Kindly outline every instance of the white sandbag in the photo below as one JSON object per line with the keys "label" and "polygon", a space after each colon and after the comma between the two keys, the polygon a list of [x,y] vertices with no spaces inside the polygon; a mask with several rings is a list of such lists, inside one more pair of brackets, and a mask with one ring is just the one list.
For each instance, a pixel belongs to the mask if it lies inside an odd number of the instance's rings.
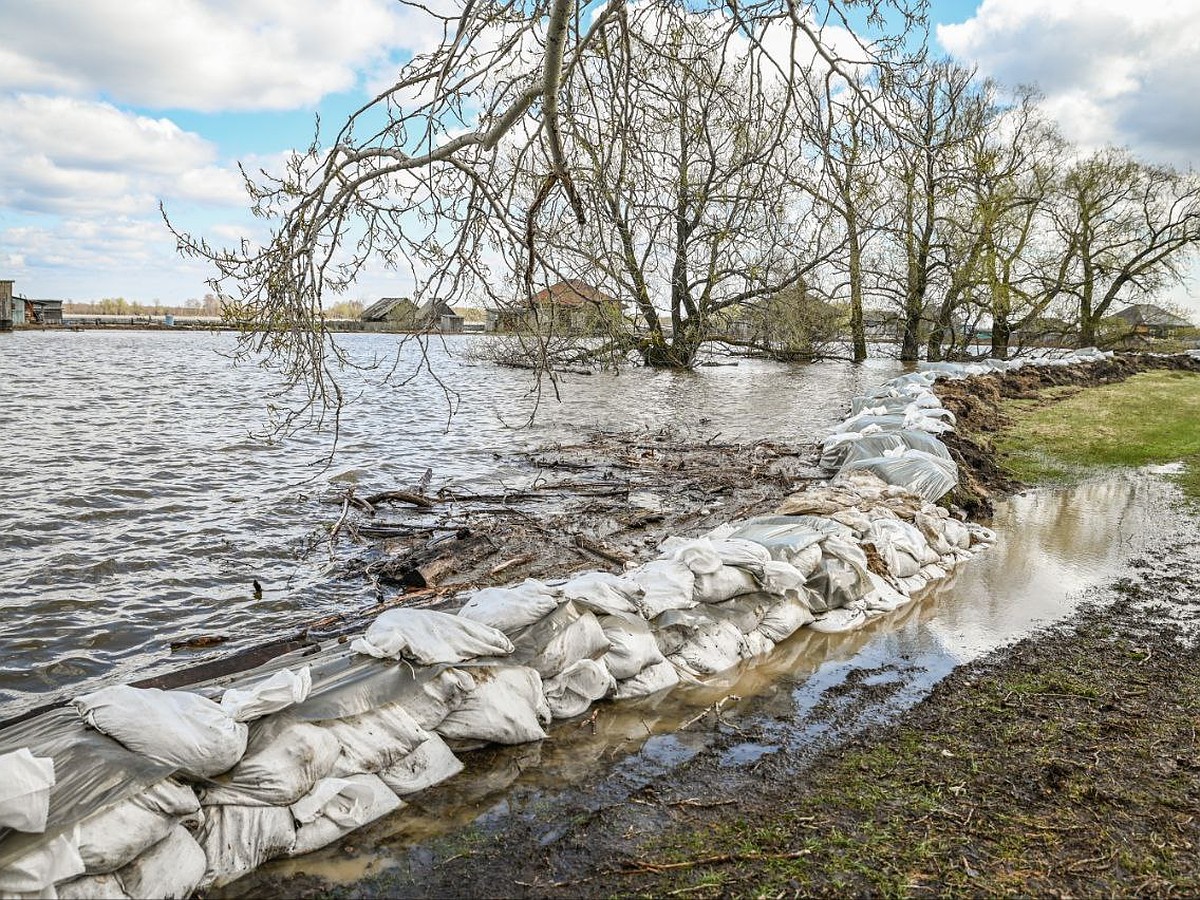
{"label": "white sandbag", "polygon": [[[805,584],[809,573],[804,573],[791,564],[776,560],[769,560],[763,564],[762,587],[764,591],[773,595],[801,601],[807,603]],[[819,545],[814,545],[817,549],[817,564],[820,557]]]}
{"label": "white sandbag", "polygon": [[861,601],[865,608],[872,611],[885,612],[890,612],[903,606],[910,602],[910,598],[899,592],[882,577],[873,572],[869,574],[872,585],[872,589]]}
{"label": "white sandbag", "polygon": [[731,537],[723,540],[712,540],[713,547],[723,564],[730,566],[738,566],[747,570],[756,575],[761,571],[761,566],[772,559],[769,550],[761,544],[745,539]]}
{"label": "white sandbag", "polygon": [[76,847],[73,833],[59,835],[40,844],[33,849],[0,869],[0,894],[40,892],[53,887],[56,883],[84,874],[85,867]]}
{"label": "white sandbag", "polygon": [[[939,558],[949,553],[954,546],[947,537],[945,524],[948,520],[927,512],[921,511],[916,514],[913,523],[919,530],[933,552]],[[933,562],[929,559],[924,559],[926,563]]]}
{"label": "white sandbag", "polygon": [[742,658],[747,660],[768,654],[774,650],[775,642],[768,638],[760,631],[752,631],[744,636],[743,644],[740,649],[740,654]]}
{"label": "white sandbag", "polygon": [[974,522],[965,523],[969,533],[971,548],[978,544],[990,544],[996,542],[996,534],[993,530]]}
{"label": "white sandbag", "polygon": [[600,660],[617,680],[631,678],[648,666],[656,665],[665,659],[647,622],[636,614],[614,614],[599,617],[599,622],[610,647]]}
{"label": "white sandbag", "polygon": [[203,849],[185,828],[177,825],[160,841],[116,873],[127,895],[134,900],[154,900],[160,898],[179,900],[190,896],[202,883],[207,867],[207,860]]}
{"label": "white sandbag", "polygon": [[736,665],[740,659],[740,649],[743,642],[742,632],[729,621],[718,621],[701,627],[685,641],[678,651],[668,657],[672,663],[690,675],[701,677],[715,674]]}
{"label": "white sandbag", "polygon": [[542,678],[552,678],[583,658],[600,658],[609,648],[609,643],[597,618],[592,612],[579,609],[571,600],[549,615],[513,637],[514,649],[513,662],[532,667]]}
{"label": "white sandbag", "polygon": [[918,574],[913,576],[905,578],[896,578],[895,582],[897,589],[911,597],[914,596],[927,587],[928,581],[922,575]]}
{"label": "white sandbag", "polygon": [[452,752],[441,736],[434,734],[406,757],[378,773],[385,784],[400,797],[419,792],[438,784],[456,775],[464,769],[463,764]]}
{"label": "white sandbag", "polygon": [[534,579],[528,579],[514,588],[486,588],[475,592],[458,612],[459,615],[490,626],[509,636],[546,616],[558,607],[558,599],[554,591],[541,582]]}
{"label": "white sandbag", "polygon": [[728,621],[744,634],[757,630],[767,611],[777,602],[779,598],[761,591],[756,593],[744,595],[718,604],[704,605],[696,609],[702,610],[715,621]]}
{"label": "white sandbag", "polygon": [[517,744],[540,740],[547,736],[543,728],[552,718],[544,697],[541,678],[536,670],[521,666],[496,666],[472,670],[476,686],[460,706],[449,714],[436,729],[444,737],[450,739],[485,741],[502,744]]}
{"label": "white sandbag", "polygon": [[458,707],[475,687],[475,681],[465,669],[447,668],[422,683],[420,692],[404,701],[405,709],[416,723],[424,729],[431,731],[441,722],[450,711]]}
{"label": "white sandbag", "polygon": [[555,720],[571,718],[585,712],[594,702],[607,696],[616,686],[615,679],[603,664],[591,659],[581,659],[558,675],[543,682],[543,691],[552,716]]}
{"label": "white sandbag", "polygon": [[311,793],[292,807],[292,813],[297,823],[295,843],[288,856],[298,856],[324,847],[343,836],[404,806],[403,802],[377,775],[363,774],[343,779],[337,778],[326,779],[316,785]]}
{"label": "white sandbag", "polygon": [[871,520],[869,516],[856,507],[848,507],[830,514],[830,518],[852,529],[860,535],[868,528]]}
{"label": "white sandbag", "polygon": [[618,575],[602,572],[588,572],[574,577],[561,587],[563,597],[574,602],[579,606],[601,614],[635,613],[638,608],[637,602],[643,594],[641,587],[634,581]]}
{"label": "white sandbag", "polygon": [[35,757],[28,748],[23,747],[15,751],[0,755],[0,828],[7,828],[30,833],[40,833],[45,831],[48,812],[50,791],[56,783],[53,759],[49,757]]}
{"label": "white sandbag", "polygon": [[627,573],[628,578],[638,584],[644,594],[637,602],[640,611],[645,618],[652,619],[669,609],[687,609],[695,606],[697,602],[693,597],[695,580],[694,572],[684,563],[671,559],[659,559],[647,563]]}
{"label": "white sandbag", "polygon": [[311,668],[306,665],[296,672],[286,669],[277,672],[261,682],[246,689],[231,688],[225,691],[220,706],[237,722],[247,722],[277,712],[307,699],[312,687]]}
{"label": "white sandbag", "polygon": [[863,536],[863,542],[874,546],[891,575],[897,578],[906,578],[917,574],[922,566],[922,559],[928,546],[921,532],[914,526],[897,519],[881,518],[872,521]]}
{"label": "white sandbag", "polygon": [[125,891],[117,875],[114,873],[105,875],[85,876],[58,883],[54,888],[58,900],[129,900],[129,896]]}
{"label": "white sandbag", "polygon": [[[733,537],[758,543],[767,550],[771,558],[791,564],[802,571],[814,556],[819,560],[820,550],[809,550],[825,539],[830,532],[816,527],[818,520],[810,516],[793,516],[781,515],[759,517],[747,521],[734,533]],[[830,523],[833,527],[842,528]]]}
{"label": "white sandbag", "polygon": [[970,531],[964,523],[954,518],[946,518],[942,520],[943,532],[948,542],[955,548],[962,550],[969,549],[971,541]]}
{"label": "white sandbag", "polygon": [[715,572],[695,575],[694,599],[701,603],[717,603],[760,590],[760,585],[751,573],[741,568],[722,564]]}
{"label": "white sandbag", "polygon": [[613,695],[615,699],[632,699],[648,696],[674,687],[680,683],[679,673],[672,663],[664,659],[663,662],[647,667],[635,676],[618,682]]}
{"label": "white sandbag", "polygon": [[711,624],[713,620],[704,608],[695,607],[685,610],[667,610],[650,623],[652,633],[663,656],[669,656],[678,651],[685,641],[701,628]]}
{"label": "white sandbag", "polygon": [[309,792],[317,781],[330,773],[342,750],[337,737],[326,729],[312,723],[270,719],[257,723],[245,756],[232,770],[203,787],[200,800],[205,807],[217,805],[254,806],[287,806]]}
{"label": "white sandbag", "polygon": [[817,632],[826,633],[839,633],[857,630],[865,625],[869,619],[867,611],[863,608],[855,606],[835,609],[818,615],[808,627]]}
{"label": "white sandbag", "polygon": [[920,496],[927,501],[934,502],[956,487],[958,480],[957,465],[951,460],[918,450],[907,449],[895,456],[885,454],[878,457],[847,461],[842,471],[866,470],[880,477],[890,485],[903,488]]}
{"label": "white sandbag", "polygon": [[222,887],[270,860],[288,854],[295,842],[296,835],[291,812],[287,807],[225,805],[208,808],[197,838],[204,852],[207,862],[201,888]]}
{"label": "white sandbag", "polygon": [[919,574],[930,582],[940,581],[946,577],[947,572],[942,566],[935,564],[931,564],[922,567]]}
{"label": "white sandbag", "polygon": [[769,606],[763,617],[757,630],[766,637],[776,643],[784,641],[794,633],[814,620],[814,615],[807,602],[786,597]]}
{"label": "white sandbag", "polygon": [[385,611],[370,625],[364,635],[351,643],[351,649],[356,652],[384,659],[404,658],[420,664],[459,663],[478,657],[500,656],[510,654],[513,648],[508,638],[497,629],[465,617],[429,610],[400,608]]}
{"label": "white sandbag", "polygon": [[200,804],[193,790],[170,778],[81,821],[76,832],[76,844],[88,875],[108,874],[128,864],[146,850],[161,841],[184,819],[195,825],[200,821]]}
{"label": "white sandbag", "polygon": [[848,605],[868,593],[870,589],[866,556],[860,546],[852,541],[836,537],[829,537],[823,542],[821,563],[807,581],[806,586],[809,590],[809,601],[812,611],[817,614]]}
{"label": "white sandbag", "polygon": [[341,753],[328,775],[335,777],[347,777],[358,774],[379,772],[407,756],[421,744],[430,739],[432,733],[420,725],[400,703],[392,703],[355,716],[321,723],[337,740],[341,747]]}
{"label": "white sandbag", "polygon": [[705,538],[701,538],[686,542],[678,547],[673,553],[671,558],[685,565],[696,575],[711,574],[717,571],[723,564],[711,541]]}
{"label": "white sandbag", "polygon": [[244,754],[248,734],[246,725],[235,721],[216,703],[197,694],[185,691],[165,691],[120,685],[103,689],[75,699],[72,703],[86,724],[113,738],[130,750],[155,760],[174,765],[193,776],[210,777],[230,769]]}

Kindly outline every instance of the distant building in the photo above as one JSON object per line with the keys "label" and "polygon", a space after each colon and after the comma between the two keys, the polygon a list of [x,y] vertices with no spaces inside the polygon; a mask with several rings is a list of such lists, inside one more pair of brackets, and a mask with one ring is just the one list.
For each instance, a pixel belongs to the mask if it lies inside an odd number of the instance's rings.
{"label": "distant building", "polygon": [[534,294],[529,303],[520,303],[504,308],[488,308],[487,313],[486,331],[501,332],[550,330],[580,334],[592,333],[603,330],[607,324],[621,320],[622,314],[620,302],[601,290],[580,280],[568,280],[554,284]]}
{"label": "distant building", "polygon": [[9,330],[14,326],[35,324],[42,325],[63,325],[63,300],[31,299],[17,295],[14,291],[14,282],[10,280],[0,280],[0,330]]}
{"label": "distant building", "polygon": [[24,300],[26,324],[63,325],[63,300],[17,298]]}
{"label": "distant building", "polygon": [[430,300],[418,307],[410,298],[394,297],[381,299],[364,310],[359,317],[361,321],[371,323],[385,323],[399,330],[426,332],[459,333],[463,331],[464,318],[444,300]]}
{"label": "distant building", "polygon": [[1136,337],[1161,338],[1169,338],[1175,336],[1179,331],[1195,327],[1190,321],[1152,304],[1134,304],[1113,314],[1111,318],[1119,320],[1129,327],[1131,334]]}

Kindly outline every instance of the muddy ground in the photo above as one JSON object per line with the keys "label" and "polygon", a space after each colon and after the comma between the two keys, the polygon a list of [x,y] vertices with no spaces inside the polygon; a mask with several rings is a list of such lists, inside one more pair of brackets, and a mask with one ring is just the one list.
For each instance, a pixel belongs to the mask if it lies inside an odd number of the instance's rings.
{"label": "muddy ground", "polygon": [[[447,795],[449,784],[415,799],[413,812],[436,818],[442,810],[475,809],[459,822],[422,833],[370,828],[349,838],[306,875],[303,862],[266,869],[232,886],[228,893],[282,896],[491,896],[925,894],[1186,895],[1200,891],[1200,764],[1195,739],[1200,713],[1200,651],[1193,631],[1200,620],[1200,522],[1183,515],[1173,538],[1132,563],[1123,579],[1089,593],[1089,606],[1072,621],[975,662],[913,682],[860,664],[813,688],[793,740],[781,741],[771,718],[779,697],[770,694],[681,721],[670,741],[642,740],[633,766],[615,751],[587,777],[566,788],[517,791],[479,815],[478,797]],[[1012,485],[988,456],[987,434],[1000,425],[1002,396],[1032,398],[1041,387],[1116,381],[1158,362],[1119,360],[1090,369],[1035,370],[952,383],[939,389],[964,426],[953,447],[968,478],[959,501],[981,512]],[[532,768],[564,766],[573,742],[561,746],[471,755],[466,776],[494,771],[501,784]],[[496,783],[467,779],[495,795]],[[584,735],[589,723],[567,725]]]}

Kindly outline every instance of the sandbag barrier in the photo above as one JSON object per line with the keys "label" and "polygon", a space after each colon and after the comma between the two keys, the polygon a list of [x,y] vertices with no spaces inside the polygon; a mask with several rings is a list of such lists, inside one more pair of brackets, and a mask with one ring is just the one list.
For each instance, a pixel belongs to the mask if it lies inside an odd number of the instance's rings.
{"label": "sandbag barrier", "polygon": [[[956,466],[938,436],[956,424],[931,389],[935,380],[1012,369],[1020,363],[935,364],[891,380],[853,402],[850,415],[822,443],[821,463],[832,477],[784,500],[776,514],[730,523],[698,539],[668,538],[655,558],[617,573],[588,572],[549,584],[537,581],[467,592],[445,610],[395,608],[380,614],[358,639],[286,654],[249,672],[172,691],[113,685],[0,732],[0,897],[126,898],[179,897],[230,883],[268,860],[312,852],[405,805],[405,798],[451,778],[464,768],[457,754],[489,743],[517,744],[545,739],[550,722],[583,715],[597,701],[639,698],[705,679],[768,653],[803,627],[829,632],[853,630],[902,605],[995,538],[988,528],[956,518],[936,502],[958,484]],[[1065,366],[1104,357],[1086,350],[1053,363]]]}

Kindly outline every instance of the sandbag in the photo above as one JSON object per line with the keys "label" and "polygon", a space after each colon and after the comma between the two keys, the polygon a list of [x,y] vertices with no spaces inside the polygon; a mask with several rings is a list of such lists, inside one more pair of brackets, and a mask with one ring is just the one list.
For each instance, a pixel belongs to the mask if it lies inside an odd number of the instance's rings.
{"label": "sandbag", "polygon": [[341,752],[328,774],[334,777],[345,777],[365,773],[376,773],[407,756],[421,744],[432,737],[431,732],[421,726],[402,705],[397,703],[384,706],[359,715],[322,723],[323,727],[335,737],[341,748]]}
{"label": "sandbag", "polygon": [[599,657],[609,650],[609,643],[596,617],[592,612],[579,609],[572,600],[562,604],[557,610],[513,637],[514,650],[512,662],[534,668],[542,678],[554,677],[581,659]]}
{"label": "sandbag", "polygon": [[287,807],[222,805],[208,808],[197,837],[206,857],[206,869],[201,884],[201,888],[222,887],[270,860],[287,854],[295,843],[296,835],[291,812]]}
{"label": "sandbag", "polygon": [[463,765],[440,736],[434,733],[410,754],[379,773],[382,780],[394,793],[401,797],[421,791],[440,783],[456,775],[463,770]]}
{"label": "sandbag", "polygon": [[[791,564],[802,570],[802,565],[797,565],[805,551],[824,540],[829,533],[816,527],[811,517],[797,516],[765,516],[748,520],[733,533],[732,537],[752,541],[766,548],[771,558]],[[808,559],[813,557],[809,552]]]}
{"label": "sandbag", "polygon": [[554,591],[541,582],[534,579],[528,579],[516,588],[486,588],[475,592],[457,614],[497,629],[509,636],[546,616],[557,608],[558,600]]}
{"label": "sandbag", "polygon": [[502,744],[517,744],[541,740],[547,736],[543,728],[552,718],[544,697],[541,678],[536,670],[521,666],[496,666],[472,669],[476,686],[460,706],[449,714],[435,729],[444,737],[450,739],[483,741]]}
{"label": "sandbag", "polygon": [[814,615],[807,602],[789,598],[784,598],[771,605],[765,612],[757,630],[766,637],[777,643],[784,641],[798,630],[814,621]]}
{"label": "sandbag", "polygon": [[826,633],[840,633],[856,630],[864,626],[868,622],[869,618],[867,611],[863,608],[855,606],[832,609],[817,616],[808,627],[817,632]]}
{"label": "sandbag", "polygon": [[662,662],[664,658],[648,623],[638,615],[614,614],[599,617],[599,622],[610,647],[600,660],[617,680],[631,678],[647,667]]}
{"label": "sandbag", "polygon": [[259,683],[244,689],[227,688],[221,700],[221,708],[237,722],[247,722],[282,710],[297,703],[301,703],[307,698],[312,686],[311,667],[305,666],[296,672],[286,669],[277,672]]}
{"label": "sandbag", "polygon": [[742,632],[729,621],[718,621],[698,628],[669,659],[676,667],[693,676],[702,677],[719,673],[737,664],[741,658],[740,651],[743,641]]}
{"label": "sandbag", "polygon": [[41,833],[45,830],[48,813],[50,791],[56,783],[53,758],[47,757],[36,757],[26,746],[0,756],[0,829],[7,828],[30,833]]}
{"label": "sandbag", "polygon": [[842,471],[866,470],[880,477],[890,485],[901,487],[931,502],[936,501],[957,486],[958,480],[957,466],[953,461],[919,450],[906,449],[897,456],[886,455],[871,458],[848,461]]}
{"label": "sandbag", "polygon": [[385,659],[406,659],[421,664],[458,663],[479,657],[502,656],[511,653],[513,648],[508,638],[497,629],[465,617],[429,610],[400,608],[386,611],[376,618],[362,637],[351,642],[351,649],[359,653]]}
{"label": "sandbag", "polygon": [[74,699],[72,703],[86,724],[113,738],[130,750],[155,760],[177,766],[188,774],[199,777],[210,777],[230,769],[244,754],[248,735],[247,725],[235,721],[215,702],[192,692],[136,688],[120,684]]}
{"label": "sandbag", "polygon": [[141,853],[162,840],[183,820],[194,825],[201,821],[200,804],[193,790],[169,778],[145,791],[85,819],[79,824],[76,834],[76,845],[88,876],[112,873],[133,860]]}
{"label": "sandbag", "polygon": [[866,556],[856,543],[838,538],[830,537],[822,544],[823,552],[821,563],[806,582],[812,611],[817,614],[845,606],[870,592]]}
{"label": "sandbag", "polygon": [[[804,573],[791,564],[776,560],[770,560],[763,564],[762,587],[764,591],[773,595],[801,601],[807,604],[807,593],[805,585],[809,573]],[[817,549],[817,557],[813,567],[820,562],[819,545],[814,545]]]}
{"label": "sandbag", "polygon": [[695,575],[694,599],[701,603],[717,603],[760,590],[760,585],[751,573],[742,568],[726,565],[720,565],[715,572]]}
{"label": "sandbag", "polygon": [[897,519],[879,518],[871,522],[863,537],[863,542],[874,546],[891,575],[897,578],[906,578],[917,574],[923,564],[923,558],[928,546],[921,532],[914,526]]}
{"label": "sandbag", "polygon": [[411,697],[406,697],[404,703],[405,710],[420,727],[432,731],[445,717],[452,710],[458,708],[475,687],[475,681],[466,670],[455,668],[446,668],[422,683],[421,690]]}
{"label": "sandbag", "polygon": [[[946,520],[936,515],[921,511],[915,515],[913,523],[918,529],[933,552],[939,557],[946,555],[953,549],[952,543],[947,539],[945,524]],[[922,560],[927,563],[932,561],[928,559]]]}
{"label": "sandbag", "polygon": [[202,883],[207,867],[207,860],[203,849],[184,827],[175,825],[163,839],[117,872],[117,876],[127,895],[134,900],[153,900],[157,898],[182,899],[190,896]]}
{"label": "sandbag", "polygon": [[73,832],[46,840],[0,869],[0,894],[33,893],[51,889],[58,882],[74,878],[85,873],[85,866],[77,849]]}
{"label": "sandbag", "polygon": [[695,606],[697,601],[693,598],[695,579],[695,573],[685,564],[675,559],[659,559],[647,563],[627,573],[627,577],[639,585],[644,595],[635,601],[644,618],[653,619],[669,609],[687,609]]}
{"label": "sandbag", "polygon": [[712,540],[712,546],[724,565],[731,566],[737,566],[746,570],[757,576],[761,571],[761,566],[772,559],[769,550],[759,543],[742,538],[735,538],[731,537],[721,540]]}
{"label": "sandbag", "polygon": [[673,688],[680,682],[680,676],[675,666],[665,658],[664,661],[647,667],[635,676],[618,682],[613,695],[615,699],[633,699],[647,696]]}
{"label": "sandbag", "polygon": [[320,849],[343,836],[404,806],[403,802],[377,775],[364,774],[347,777],[322,779],[311,792],[292,806],[291,811],[296,824],[296,841],[288,855],[294,857]]}
{"label": "sandbag", "polygon": [[228,773],[212,781],[201,789],[201,801],[204,806],[224,805],[247,806],[287,806],[309,792],[316,781],[328,775],[343,750],[336,736],[328,730],[311,723],[290,721],[282,718],[270,718],[255,723],[245,757]]}
{"label": "sandbag", "polygon": [[722,561],[711,541],[705,538],[700,538],[693,540],[687,541],[677,547],[674,551],[671,558],[685,565],[696,575],[711,574],[717,571],[722,565]]}
{"label": "sandbag", "polygon": [[58,883],[53,889],[60,900],[130,900],[116,874],[85,876]]}
{"label": "sandbag", "polygon": [[601,663],[591,659],[582,659],[570,666],[558,675],[543,682],[543,691],[553,719],[566,719],[582,714],[596,701],[602,699],[615,689],[615,680],[606,667]]}
{"label": "sandbag", "polygon": [[847,436],[837,435],[841,440],[828,440],[824,443],[820,464],[822,468],[833,471],[840,470],[847,462],[884,456],[887,451],[893,451],[899,448],[920,450],[950,460],[949,450],[937,436],[925,431],[913,429],[902,429],[895,431],[882,431],[867,435],[850,432]]}
{"label": "sandbag", "polygon": [[616,614],[635,613],[638,609],[637,602],[644,593],[641,587],[630,579],[604,572],[589,572],[574,576],[560,588],[564,598],[575,602],[577,606],[602,614]]}
{"label": "sandbag", "polygon": [[861,599],[861,603],[867,610],[881,612],[890,612],[903,606],[910,602],[910,598],[898,591],[882,577],[872,571],[869,575],[873,589]]}
{"label": "sandbag", "polygon": [[739,652],[742,658],[747,660],[768,654],[774,650],[776,644],[760,631],[753,631],[745,635]]}

